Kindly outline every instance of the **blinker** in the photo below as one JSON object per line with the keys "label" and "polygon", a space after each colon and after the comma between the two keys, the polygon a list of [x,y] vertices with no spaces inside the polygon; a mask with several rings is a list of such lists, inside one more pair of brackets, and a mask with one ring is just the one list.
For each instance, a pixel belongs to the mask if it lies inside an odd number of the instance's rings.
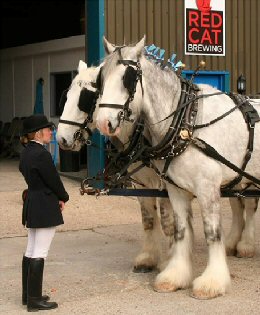
{"label": "blinker", "polygon": [[130,93],[134,91],[137,81],[137,70],[132,67],[133,66],[128,66],[125,71],[125,73],[123,77],[123,82],[124,86],[129,92]]}
{"label": "blinker", "polygon": [[93,91],[88,90],[87,88],[83,88],[81,91],[79,99],[78,108],[82,111],[88,114],[91,114],[93,110],[96,103],[97,97],[97,93]]}

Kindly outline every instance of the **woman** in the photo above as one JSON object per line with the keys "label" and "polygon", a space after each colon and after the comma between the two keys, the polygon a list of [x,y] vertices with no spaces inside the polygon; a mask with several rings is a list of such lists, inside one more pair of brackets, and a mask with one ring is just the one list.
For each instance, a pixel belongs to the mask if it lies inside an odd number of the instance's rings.
{"label": "woman", "polygon": [[46,259],[51,243],[55,233],[56,226],[63,224],[62,212],[66,203],[69,199],[69,195],[64,188],[58,173],[53,163],[51,155],[43,145],[50,143],[52,135],[52,131],[53,123],[49,122],[45,115],[33,115],[24,119],[21,142],[26,143],[26,147],[21,153],[19,169],[23,175],[28,186],[28,192],[24,201],[22,222],[28,229],[28,240],[27,247],[22,264],[22,279],[23,289],[22,300],[23,304],[27,306],[27,311],[47,310],[57,308],[58,304],[54,302],[48,302],[49,296],[42,296],[42,284],[44,264],[44,259]]}

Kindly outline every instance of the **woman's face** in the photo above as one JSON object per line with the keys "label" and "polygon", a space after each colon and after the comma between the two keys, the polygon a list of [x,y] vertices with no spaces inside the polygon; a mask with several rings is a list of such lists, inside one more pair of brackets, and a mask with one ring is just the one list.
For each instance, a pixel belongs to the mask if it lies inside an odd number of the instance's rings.
{"label": "woman's face", "polygon": [[51,140],[52,136],[52,128],[46,127],[48,128],[44,128],[36,132],[36,137],[34,138],[44,144],[49,144]]}

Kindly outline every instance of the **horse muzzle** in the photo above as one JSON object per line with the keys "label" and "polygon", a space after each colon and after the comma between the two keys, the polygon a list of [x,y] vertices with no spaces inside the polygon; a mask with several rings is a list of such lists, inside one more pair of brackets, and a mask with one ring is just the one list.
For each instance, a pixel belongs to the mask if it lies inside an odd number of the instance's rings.
{"label": "horse muzzle", "polygon": [[110,136],[115,136],[119,134],[120,132],[119,122],[116,126],[113,126],[112,122],[108,120],[103,120],[105,121],[97,121],[97,126],[100,131],[103,135]]}

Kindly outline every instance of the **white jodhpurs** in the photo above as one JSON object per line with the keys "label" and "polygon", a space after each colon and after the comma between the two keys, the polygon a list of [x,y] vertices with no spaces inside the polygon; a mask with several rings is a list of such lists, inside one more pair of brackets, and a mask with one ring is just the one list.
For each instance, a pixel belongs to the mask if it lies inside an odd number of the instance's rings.
{"label": "white jodhpurs", "polygon": [[28,228],[28,239],[27,248],[25,254],[26,257],[31,258],[42,258],[46,259],[52,240],[55,234],[56,228],[57,227],[49,227],[47,228]]}

